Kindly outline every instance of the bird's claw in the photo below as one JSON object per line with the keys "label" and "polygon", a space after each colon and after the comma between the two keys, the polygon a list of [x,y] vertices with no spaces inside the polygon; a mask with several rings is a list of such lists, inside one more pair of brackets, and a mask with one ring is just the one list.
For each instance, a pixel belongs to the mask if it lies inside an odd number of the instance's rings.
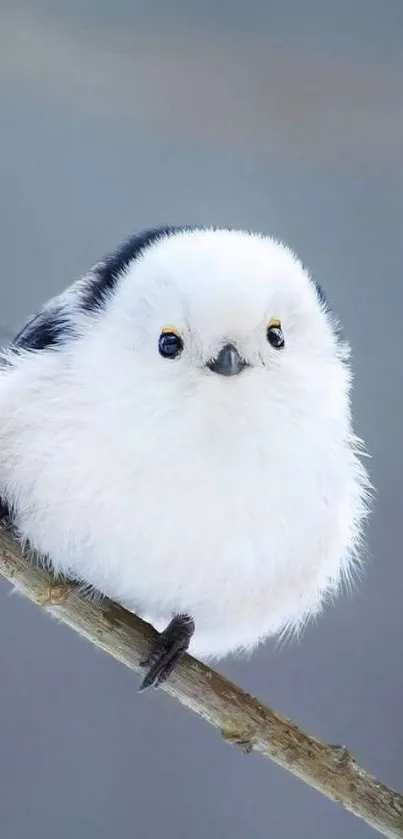
{"label": "bird's claw", "polygon": [[193,619],[187,615],[177,615],[171,621],[166,629],[158,636],[147,659],[140,662],[141,666],[149,668],[140,686],[140,693],[151,686],[158,688],[172,672],[182,656],[187,650],[195,629],[195,625]]}

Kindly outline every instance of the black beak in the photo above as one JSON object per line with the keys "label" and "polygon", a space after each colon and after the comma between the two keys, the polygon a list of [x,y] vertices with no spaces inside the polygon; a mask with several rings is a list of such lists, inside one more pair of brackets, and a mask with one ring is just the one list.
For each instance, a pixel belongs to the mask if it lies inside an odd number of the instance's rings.
{"label": "black beak", "polygon": [[216,358],[210,360],[206,363],[210,370],[221,375],[230,376],[238,374],[247,366],[247,362],[243,359],[241,357],[236,347],[232,344],[226,344],[220,351]]}

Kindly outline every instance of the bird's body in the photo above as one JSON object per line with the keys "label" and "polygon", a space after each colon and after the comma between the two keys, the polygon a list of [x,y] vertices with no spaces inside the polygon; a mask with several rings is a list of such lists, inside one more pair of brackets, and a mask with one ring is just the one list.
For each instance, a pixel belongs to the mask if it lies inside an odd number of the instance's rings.
{"label": "bird's body", "polygon": [[[357,455],[359,446],[352,432],[349,401],[350,377],[346,350],[323,295],[290,251],[270,239],[237,231],[173,229],[135,239],[55,299],[19,335],[0,372],[0,496],[10,505],[18,531],[53,567],[122,603],[162,630],[174,614],[192,615],[196,629],[189,648],[205,659],[252,647],[269,635],[300,626],[351,573],[366,511],[367,475]],[[223,346],[234,348],[225,359],[243,359],[238,376],[211,366]],[[169,336],[158,352],[160,334]]]}

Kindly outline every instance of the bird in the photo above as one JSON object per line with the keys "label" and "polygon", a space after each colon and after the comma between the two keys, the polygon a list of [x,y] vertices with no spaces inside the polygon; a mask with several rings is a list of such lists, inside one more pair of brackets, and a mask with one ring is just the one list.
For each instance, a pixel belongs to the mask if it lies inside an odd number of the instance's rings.
{"label": "bird", "polygon": [[363,565],[364,525],[370,508],[371,482],[363,460],[368,452],[353,428],[351,349],[322,287],[288,245],[268,234],[227,227],[166,225],[132,235],[30,317],[0,356],[0,495],[18,534],[55,573],[78,581],[87,590],[110,598],[154,625],[156,637],[142,663],[144,677],[139,689],[162,686],[186,651],[209,663],[233,654],[249,655],[268,638],[297,634],[352,580]]}

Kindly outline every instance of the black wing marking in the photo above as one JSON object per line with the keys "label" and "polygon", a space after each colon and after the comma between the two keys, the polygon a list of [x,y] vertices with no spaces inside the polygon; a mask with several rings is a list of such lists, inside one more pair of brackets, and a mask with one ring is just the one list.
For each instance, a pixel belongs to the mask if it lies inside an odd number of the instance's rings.
{"label": "black wing marking", "polygon": [[29,350],[44,350],[50,348],[57,348],[64,344],[74,336],[74,326],[70,320],[68,311],[65,305],[55,302],[55,304],[50,306],[29,319],[17,335],[12,342],[12,347]]}
{"label": "black wing marking", "polygon": [[185,227],[165,226],[147,230],[126,240],[117,250],[106,256],[104,260],[94,265],[86,275],[71,286],[68,290],[49,302],[47,306],[28,320],[11,343],[11,348],[41,351],[51,348],[57,349],[73,338],[75,334],[74,322],[71,317],[72,311],[94,312],[103,308],[126,267],[146,249],[159,239],[186,229]]}
{"label": "black wing marking", "polygon": [[310,279],[313,286],[322,309],[327,315],[336,338],[339,342],[343,342],[343,328],[330,303],[328,298],[319,282],[311,276]]}
{"label": "black wing marking", "polygon": [[325,309],[330,310],[330,305],[326,295],[322,287],[318,281],[314,277],[310,277],[312,283],[315,289],[318,298],[320,302]]}

